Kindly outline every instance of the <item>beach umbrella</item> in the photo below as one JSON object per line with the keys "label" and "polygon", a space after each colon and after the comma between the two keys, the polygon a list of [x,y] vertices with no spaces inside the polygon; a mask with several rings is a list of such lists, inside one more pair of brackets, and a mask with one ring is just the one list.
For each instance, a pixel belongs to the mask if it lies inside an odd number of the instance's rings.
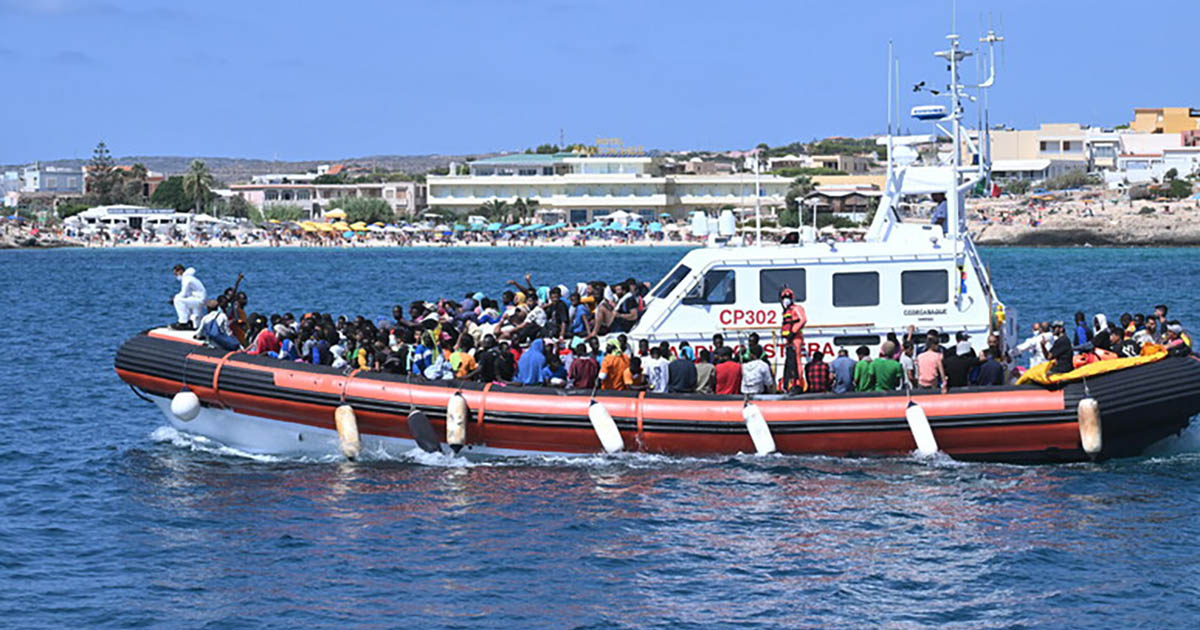
{"label": "beach umbrella", "polygon": [[504,228],[504,231],[509,232],[516,231],[522,229],[522,226],[519,224],[514,224],[508,226]]}
{"label": "beach umbrella", "polygon": [[349,226],[351,230],[356,231],[366,231],[368,228],[365,222],[360,221],[354,223]]}
{"label": "beach umbrella", "polygon": [[643,226],[640,221],[636,221],[628,225],[628,230],[633,231],[643,231]]}
{"label": "beach umbrella", "polygon": [[372,232],[384,232],[385,228],[379,224],[373,224],[368,226],[368,230]]}
{"label": "beach umbrella", "polygon": [[382,230],[389,233],[394,233],[404,231],[400,227],[393,224],[387,224]]}
{"label": "beach umbrella", "polygon": [[661,218],[670,218],[672,214],[665,212],[663,212],[659,214],[660,219]]}
{"label": "beach umbrella", "polygon": [[467,229],[467,227],[465,224],[457,223],[453,225],[453,231],[458,232],[463,231]]}
{"label": "beach umbrella", "polygon": [[343,210],[339,209],[335,209],[324,213],[325,218],[330,219],[345,219],[347,215]]}
{"label": "beach umbrella", "polygon": [[660,222],[651,222],[648,227],[648,231],[653,232],[663,232],[663,227]]}
{"label": "beach umbrella", "polygon": [[345,238],[349,239],[353,238],[355,234],[353,231],[348,230],[342,233]]}
{"label": "beach umbrella", "polygon": [[627,230],[626,226],[620,224],[614,221],[613,223],[607,226],[607,229],[618,231],[622,231],[622,232]]}
{"label": "beach umbrella", "polygon": [[498,222],[493,222],[486,227],[487,231],[492,232],[496,232],[500,230],[503,226],[503,224]]}
{"label": "beach umbrella", "polygon": [[331,224],[334,229],[338,231],[342,231],[351,230],[350,225],[343,221],[339,221]]}
{"label": "beach umbrella", "polygon": [[543,224],[539,223],[535,224],[533,224],[528,226],[524,228],[526,232],[527,231],[534,231],[539,229],[543,227]]}

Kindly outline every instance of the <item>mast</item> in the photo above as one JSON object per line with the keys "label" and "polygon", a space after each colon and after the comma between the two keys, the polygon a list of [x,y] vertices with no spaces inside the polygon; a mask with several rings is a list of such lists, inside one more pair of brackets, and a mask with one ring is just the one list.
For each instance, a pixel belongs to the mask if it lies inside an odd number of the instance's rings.
{"label": "mast", "polygon": [[761,223],[761,157],[756,151],[754,160],[755,184],[755,217],[756,229],[755,246],[761,246],[761,232],[762,228]]}

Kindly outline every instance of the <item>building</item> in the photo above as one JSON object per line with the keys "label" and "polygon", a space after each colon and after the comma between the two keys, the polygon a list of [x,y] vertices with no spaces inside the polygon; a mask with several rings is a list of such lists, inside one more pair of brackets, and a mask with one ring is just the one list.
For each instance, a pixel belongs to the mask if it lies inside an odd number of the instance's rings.
{"label": "building", "polygon": [[[1125,134],[1111,130],[1086,126],[1076,123],[1047,123],[1034,130],[997,129],[990,131],[990,156],[994,166],[998,162],[1026,162],[1032,160],[1050,160],[1054,171],[1063,170],[1059,165],[1071,165],[1074,170],[1096,171],[1116,169],[1116,158],[1121,149],[1121,139]],[[974,145],[968,144],[964,148],[969,154],[974,151]],[[974,131],[970,135],[972,142],[977,141],[979,135]]]}
{"label": "building", "polygon": [[231,193],[241,197],[260,210],[271,205],[293,205],[301,207],[312,217],[320,216],[336,200],[351,198],[378,198],[387,201],[398,216],[412,216],[425,207],[425,185],[418,182],[407,181],[387,182],[369,182],[349,184],[316,184],[305,175],[279,175],[257,176],[252,183],[230,185]]}
{"label": "building", "polygon": [[1200,147],[1194,146],[1164,148],[1162,155],[1162,165],[1164,169],[1164,174],[1172,169],[1176,171],[1178,178],[1200,173]]}
{"label": "building", "polygon": [[815,210],[817,214],[828,213],[861,223],[865,221],[870,211],[877,206],[882,193],[874,187],[859,187],[831,188],[821,187],[808,194],[804,199],[804,203]]}
{"label": "building", "polygon": [[735,169],[734,163],[729,161],[705,160],[699,157],[694,157],[684,163],[683,169],[684,173],[700,175],[732,174]]}
{"label": "building", "polygon": [[812,157],[807,155],[789,155],[777,157],[771,157],[767,159],[767,170],[773,171],[779,169],[808,168],[812,168],[814,165]]}
{"label": "building", "polygon": [[95,206],[64,220],[66,227],[75,227],[85,229],[121,229],[119,228],[166,230],[173,228],[186,229],[197,215],[177,212],[170,208],[151,208],[127,205]]}
{"label": "building", "polygon": [[1128,125],[1132,131],[1143,133],[1173,134],[1187,131],[1200,129],[1200,109],[1183,107],[1168,107],[1166,108],[1135,108],[1134,113],[1134,120]]}
{"label": "building", "polygon": [[[461,215],[471,214],[488,201],[499,200],[511,203],[520,198],[536,201],[542,211],[562,211],[570,223],[584,223],[617,210],[623,210],[649,219],[665,213],[682,218],[690,209],[716,210],[728,207],[749,210],[756,206],[754,174],[745,172],[734,174],[669,174],[662,170],[663,159],[640,156],[585,156],[572,153],[552,154],[518,154],[488,158],[470,162],[466,174],[427,177],[429,207],[450,210]],[[757,202],[768,217],[782,205],[791,179],[762,174]]]}
{"label": "building", "polygon": [[1041,159],[1007,160],[993,160],[992,165],[992,178],[997,181],[1011,181],[1016,180],[1031,181],[1041,181],[1074,172],[1081,171],[1082,168],[1078,162],[1040,158]]}
{"label": "building", "polygon": [[815,155],[810,157],[812,167],[837,170],[852,175],[868,173],[875,163],[874,156],[840,154],[838,155]]}
{"label": "building", "polygon": [[22,181],[21,192],[29,193],[80,194],[84,193],[84,169],[80,167],[73,168],[65,167],[45,166],[38,163],[24,167],[21,177]]}

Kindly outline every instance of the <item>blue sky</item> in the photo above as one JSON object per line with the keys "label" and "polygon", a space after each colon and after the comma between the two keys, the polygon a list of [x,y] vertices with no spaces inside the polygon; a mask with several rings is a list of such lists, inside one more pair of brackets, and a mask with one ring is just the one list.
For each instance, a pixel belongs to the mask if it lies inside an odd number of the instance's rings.
{"label": "blue sky", "polygon": [[[462,153],[513,150],[558,140],[560,127],[570,142],[613,136],[651,149],[739,148],[835,135],[865,135],[883,130],[887,40],[895,39],[904,84],[944,78],[930,51],[943,45],[950,21],[950,0],[829,2],[446,0],[439,2],[271,2],[267,1],[133,2],[78,0],[0,0],[0,60],[7,94],[0,101],[0,163],[88,156],[98,140],[105,140],[116,155],[179,155],[319,159],[376,154]],[[1066,120],[1111,125],[1129,121],[1134,106],[1200,106],[1200,90],[1191,67],[1200,56],[1200,43],[1188,31],[1200,24],[1200,1],[1159,1],[1146,8],[1118,1],[959,0],[958,31],[972,42],[991,17],[1007,39],[993,102],[993,121],[1022,126]],[[906,92],[905,107],[929,100]]]}

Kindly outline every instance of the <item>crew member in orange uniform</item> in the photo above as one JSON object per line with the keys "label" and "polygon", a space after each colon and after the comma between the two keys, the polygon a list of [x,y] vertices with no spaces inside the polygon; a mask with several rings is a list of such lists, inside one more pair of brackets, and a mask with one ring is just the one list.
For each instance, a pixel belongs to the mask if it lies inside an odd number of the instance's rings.
{"label": "crew member in orange uniform", "polygon": [[780,302],[783,309],[781,333],[788,345],[785,350],[785,364],[783,384],[783,391],[788,391],[794,387],[807,388],[803,378],[803,368],[804,346],[803,329],[807,321],[806,313],[802,307],[794,302],[794,293],[790,288],[784,287],[780,293]]}

